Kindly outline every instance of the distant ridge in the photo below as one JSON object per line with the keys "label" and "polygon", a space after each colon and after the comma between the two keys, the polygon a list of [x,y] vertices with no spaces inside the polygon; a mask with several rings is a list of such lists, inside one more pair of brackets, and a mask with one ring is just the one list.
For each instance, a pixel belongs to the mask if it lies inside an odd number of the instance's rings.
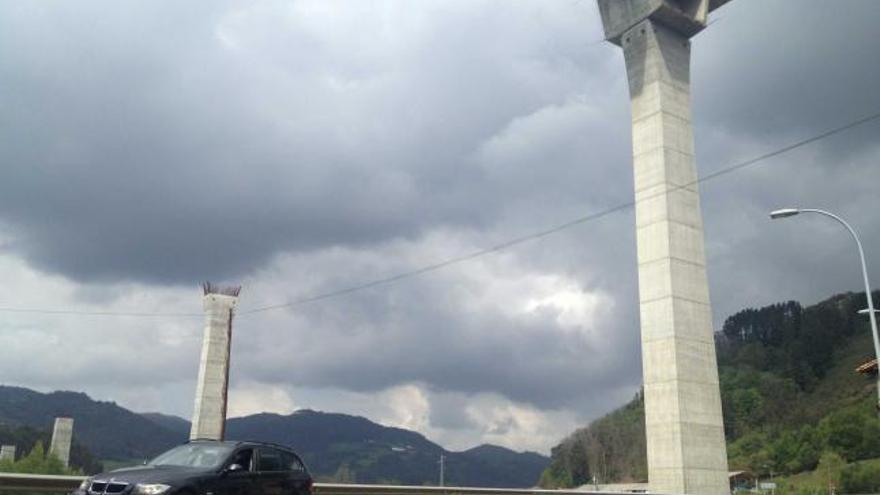
{"label": "distant ridge", "polygon": [[143,460],[179,442],[180,436],[135,413],[110,402],[95,401],[85,394],[79,392],[61,391],[45,394],[21,387],[0,386],[0,423],[15,427],[24,425],[39,429],[50,428],[56,416],[69,416],[75,418],[74,440],[80,443],[99,459],[114,459]]}
{"label": "distant ridge", "polygon": [[185,439],[189,436],[191,425],[189,421],[178,416],[155,412],[149,413],[140,413],[141,416],[174,433],[180,435]]}
{"label": "distant ridge", "polygon": [[[550,461],[548,457],[528,452],[520,453],[498,446],[484,445],[462,452],[450,452],[418,433],[406,429],[383,426],[360,416],[304,410],[287,415],[264,413],[227,420],[227,439],[270,441],[290,446],[297,450],[317,478],[324,481],[406,484],[437,484],[440,455],[446,456],[446,484],[451,485],[515,487],[533,487]],[[102,460],[140,462],[186,440],[190,429],[190,422],[180,417],[154,412],[137,414],[110,402],[95,401],[81,392],[56,392],[45,394],[18,387],[0,386],[0,424],[46,428],[58,414],[71,415],[75,420],[75,439]]]}
{"label": "distant ridge", "polygon": [[307,410],[300,410],[286,416],[266,413],[240,418],[231,418],[226,425],[229,439],[245,439],[280,442],[298,450],[312,471],[327,480],[369,483],[434,484],[438,482],[438,462],[441,454],[446,456],[446,484],[453,485],[511,487],[531,487],[536,484],[543,469],[549,465],[549,458],[535,453],[518,453],[502,447],[485,445],[463,452],[449,452],[420,434],[406,429],[382,426],[363,417]]}
{"label": "distant ridge", "polygon": [[[728,457],[730,469],[750,471],[757,477],[791,474],[816,469],[823,452],[833,452],[850,461],[880,458],[880,421],[877,417],[875,381],[856,372],[856,368],[873,358],[873,344],[867,319],[857,313],[867,305],[865,295],[861,292],[840,294],[806,307],[792,300],[758,308],[743,309],[727,318],[716,340]],[[627,483],[647,480],[647,467],[643,397],[639,394],[629,403],[575,431],[552,450],[552,463],[542,476],[541,485],[546,488],[573,487],[591,483],[595,476],[600,483]],[[875,301],[880,300],[880,290],[872,294]]]}

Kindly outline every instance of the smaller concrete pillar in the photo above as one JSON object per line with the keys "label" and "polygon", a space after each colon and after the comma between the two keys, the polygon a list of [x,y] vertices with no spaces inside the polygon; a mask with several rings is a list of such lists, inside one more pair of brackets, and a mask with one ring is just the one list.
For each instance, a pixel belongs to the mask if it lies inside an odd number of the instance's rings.
{"label": "smaller concrete pillar", "polygon": [[190,437],[190,439],[204,439],[223,440],[225,431],[232,325],[234,309],[237,303],[240,287],[217,287],[207,283],[203,285],[203,305],[205,313],[205,327]]}
{"label": "smaller concrete pillar", "polygon": [[74,422],[73,418],[67,417],[57,417],[55,420],[49,453],[54,454],[62,463],[65,467],[69,467],[70,454]]}
{"label": "smaller concrete pillar", "polygon": [[2,445],[0,448],[0,461],[15,461],[16,446],[14,445]]}

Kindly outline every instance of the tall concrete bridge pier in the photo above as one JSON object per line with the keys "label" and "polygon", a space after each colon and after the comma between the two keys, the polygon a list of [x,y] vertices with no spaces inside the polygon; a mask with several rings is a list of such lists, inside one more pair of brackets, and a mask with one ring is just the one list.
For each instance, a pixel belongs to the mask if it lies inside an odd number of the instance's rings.
{"label": "tall concrete bridge pier", "polygon": [[206,282],[203,286],[203,304],[205,315],[205,326],[190,438],[195,439],[205,439],[224,440],[225,427],[233,316],[241,287],[218,287]]}
{"label": "tall concrete bridge pier", "polygon": [[704,495],[725,495],[729,493],[727,460],[704,250],[704,238],[696,173],[690,103],[690,38],[706,27],[709,14],[728,0],[598,0],[607,40],[623,48],[631,99],[639,287],[649,484],[652,492]]}

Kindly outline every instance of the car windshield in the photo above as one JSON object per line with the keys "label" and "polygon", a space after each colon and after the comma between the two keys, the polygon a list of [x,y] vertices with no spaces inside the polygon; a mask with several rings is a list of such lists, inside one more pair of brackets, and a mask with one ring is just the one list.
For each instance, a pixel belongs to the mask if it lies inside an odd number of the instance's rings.
{"label": "car windshield", "polygon": [[158,456],[149,462],[148,465],[159,466],[164,465],[179,466],[199,468],[210,468],[219,467],[223,461],[227,458],[234,448],[234,446],[220,443],[192,443],[176,447]]}

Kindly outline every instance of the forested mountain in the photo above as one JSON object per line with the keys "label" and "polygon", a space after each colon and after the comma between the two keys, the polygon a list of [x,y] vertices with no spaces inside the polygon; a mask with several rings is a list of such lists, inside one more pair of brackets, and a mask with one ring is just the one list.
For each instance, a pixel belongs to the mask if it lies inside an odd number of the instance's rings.
{"label": "forested mountain", "polygon": [[[518,453],[506,448],[492,445],[482,445],[463,452],[450,452],[419,434],[408,430],[380,425],[362,417],[304,410],[287,415],[265,413],[230,419],[227,424],[227,438],[275,442],[294,447],[302,456],[312,472],[323,480],[360,483],[433,484],[438,483],[440,455],[445,456],[445,482],[450,485],[483,486],[533,487],[550,460],[545,456],[529,452]],[[189,423],[179,418],[149,414],[158,421],[178,425],[185,422],[187,433]]]}
{"label": "forested mountain", "polygon": [[621,408],[592,422],[589,426],[578,430],[552,449],[550,466],[541,474],[539,486],[551,488],[575,487],[592,482],[594,477],[598,483],[627,482],[639,482],[647,479],[645,427],[642,397],[638,394],[632,401]]}
{"label": "forested mountain", "polygon": [[[45,449],[51,444],[51,429],[39,430],[29,426],[20,426],[14,427],[0,424],[0,445],[16,445],[16,459],[20,459],[28,454],[40,443]],[[85,473],[99,472],[103,469],[101,463],[95,459],[93,455],[78,442],[74,441],[71,446],[70,459],[70,467]]]}
{"label": "forested mountain", "polygon": [[[484,444],[469,450],[456,454],[470,465],[477,466],[490,472],[502,474],[506,479],[515,480],[517,486],[530,487],[536,485],[541,472],[549,463],[548,457],[532,452],[519,453],[499,446]],[[536,470],[540,465],[540,470]]]}
{"label": "forested mountain", "polygon": [[51,431],[55,416],[69,416],[74,418],[74,440],[88,449],[92,454],[101,459],[143,459],[151,457],[180,441],[180,436],[141,416],[111,402],[95,401],[83,393],[69,392],[56,392],[45,394],[19,387],[0,386],[0,423],[11,427],[28,426],[41,430]]}
{"label": "forested mountain", "polygon": [[502,447],[484,445],[464,452],[449,452],[417,433],[408,430],[383,426],[361,417],[304,410],[289,415],[263,414],[230,419],[227,424],[227,436],[231,439],[247,439],[277,442],[294,447],[314,473],[323,479],[330,480],[365,483],[434,484],[438,482],[440,455],[445,456],[446,483],[450,485],[528,487],[534,486],[543,469],[549,464],[549,458],[533,453],[518,453]]}
{"label": "forested mountain", "polygon": [[184,439],[189,437],[191,426],[190,422],[177,416],[159,413],[153,412],[155,413],[140,413],[140,415],[168,430],[175,433]]}
{"label": "forested mountain", "polygon": [[[323,480],[374,483],[437,484],[440,455],[445,456],[447,484],[486,486],[532,487],[550,459],[534,453],[517,453],[505,448],[485,445],[463,452],[449,452],[416,432],[379,425],[362,417],[302,410],[289,415],[262,414],[230,419],[227,423],[227,438],[268,441],[291,446],[300,453],[316,477]],[[26,453],[39,438],[48,446],[49,432],[56,416],[65,415],[75,418],[73,462],[89,474],[99,469],[85,448],[101,459],[111,461],[140,462],[186,440],[190,429],[189,422],[181,418],[158,413],[136,414],[110,402],[94,401],[83,393],[59,392],[45,394],[22,388],[0,386],[0,440],[8,438]]]}
{"label": "forested mountain", "polygon": [[[760,475],[794,473],[815,468],[822,452],[834,452],[849,461],[880,457],[880,421],[875,410],[876,390],[874,382],[854,372],[855,368],[874,356],[868,319],[856,312],[866,306],[865,295],[846,293],[805,308],[793,301],[742,311],[728,318],[716,339],[730,469],[747,469]],[[630,403],[577,431],[553,449],[551,464],[542,476],[541,483],[545,487],[576,486],[590,482],[594,476],[601,482],[645,481],[647,477],[644,434],[644,405],[639,395]],[[880,299],[880,292],[874,292],[874,300]]]}
{"label": "forested mountain", "polygon": [[[549,463],[549,459],[539,454],[528,452],[520,453],[498,446],[484,445],[462,452],[450,452],[419,434],[408,430],[380,425],[362,417],[305,410],[300,410],[288,415],[265,413],[229,419],[227,423],[227,438],[266,441],[292,446],[299,452],[312,472],[322,480],[360,483],[433,484],[438,483],[440,455],[445,456],[446,483],[452,485],[528,487],[534,486],[540,474]],[[184,439],[189,433],[189,422],[177,417],[153,413],[143,415],[160,424],[177,430]]]}

